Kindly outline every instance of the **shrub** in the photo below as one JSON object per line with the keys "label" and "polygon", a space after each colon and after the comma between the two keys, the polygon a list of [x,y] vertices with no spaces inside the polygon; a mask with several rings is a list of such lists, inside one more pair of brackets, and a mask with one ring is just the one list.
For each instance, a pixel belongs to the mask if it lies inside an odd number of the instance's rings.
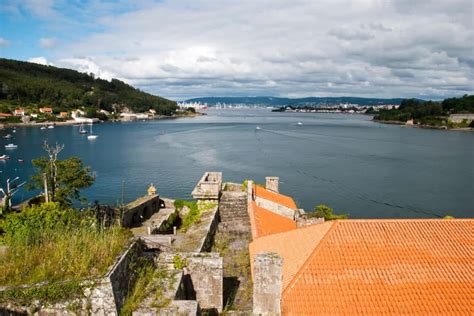
{"label": "shrub", "polygon": [[325,205],[322,205],[322,204],[315,207],[315,213],[314,211],[315,217],[321,218],[322,216],[325,220],[329,221],[330,220],[345,219],[349,218],[347,214],[343,214],[339,215],[333,214],[333,209]]}

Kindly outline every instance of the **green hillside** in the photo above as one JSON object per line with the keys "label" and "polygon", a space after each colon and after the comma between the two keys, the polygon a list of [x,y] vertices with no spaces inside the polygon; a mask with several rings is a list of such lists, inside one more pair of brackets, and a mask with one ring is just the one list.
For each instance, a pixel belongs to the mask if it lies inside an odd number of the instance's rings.
{"label": "green hillside", "polygon": [[0,58],[0,112],[19,106],[31,108],[46,106],[52,107],[55,112],[65,111],[82,107],[94,109],[104,109],[110,111],[115,111],[127,108],[135,112],[144,112],[150,109],[155,109],[160,115],[171,115],[177,108],[176,102],[146,93],[116,79],[109,81],[97,78],[92,74],[87,74],[68,69]]}

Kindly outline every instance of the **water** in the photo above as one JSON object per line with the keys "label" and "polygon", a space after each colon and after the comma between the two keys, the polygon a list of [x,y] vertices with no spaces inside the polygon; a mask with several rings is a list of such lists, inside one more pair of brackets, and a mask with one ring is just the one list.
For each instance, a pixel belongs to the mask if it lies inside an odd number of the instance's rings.
{"label": "water", "polygon": [[[337,213],[349,213],[351,218],[438,217],[448,214],[457,217],[472,217],[474,209],[474,133],[408,128],[371,122],[370,117],[354,115],[322,114],[273,113],[268,110],[209,110],[207,116],[183,119],[124,123],[107,123],[94,126],[94,133],[101,136],[92,142],[78,133],[78,126],[66,126],[43,130],[36,128],[18,128],[13,140],[1,139],[0,154],[7,152],[13,159],[0,163],[2,185],[7,177],[26,179],[34,172],[30,160],[44,154],[41,145],[44,140],[66,144],[61,157],[76,155],[82,158],[85,164],[91,166],[96,176],[95,184],[83,192],[90,202],[96,200],[114,205],[121,200],[121,187],[124,183],[124,202],[130,201],[144,194],[149,184],[154,183],[160,195],[172,198],[190,198],[190,192],[205,171],[223,171],[225,181],[241,182],[245,179],[252,179],[262,184],[266,175],[280,176],[280,191],[292,196],[300,207],[310,211],[316,204],[326,204],[334,208]],[[35,193],[22,190],[16,195],[16,202]],[[20,146],[17,150],[5,151],[3,146],[11,141]],[[1,136],[12,130],[0,131]],[[24,163],[17,162],[18,157],[24,159]]]}

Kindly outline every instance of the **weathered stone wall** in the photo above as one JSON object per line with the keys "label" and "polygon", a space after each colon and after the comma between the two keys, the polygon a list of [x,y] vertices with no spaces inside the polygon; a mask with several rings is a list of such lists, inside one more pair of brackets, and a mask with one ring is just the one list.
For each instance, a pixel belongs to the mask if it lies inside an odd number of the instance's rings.
{"label": "weathered stone wall", "polygon": [[158,195],[148,195],[139,198],[136,200],[126,205],[126,210],[122,216],[122,225],[125,227],[132,227],[138,224],[151,217],[154,213],[158,212],[161,207],[164,207],[164,203]]}
{"label": "weathered stone wall", "polygon": [[197,184],[192,193],[193,198],[198,199],[209,199],[215,200],[219,198],[222,187],[222,172],[206,172]]}
{"label": "weathered stone wall", "polygon": [[193,288],[195,292],[197,301],[201,309],[206,310],[215,310],[218,312],[222,312],[223,308],[223,260],[218,253],[162,253],[158,259],[161,264],[166,263],[169,269],[176,268],[174,260],[175,256],[179,256],[180,260],[184,265],[184,272],[190,276]]}
{"label": "weathered stone wall", "polygon": [[282,287],[282,270],[283,260],[277,253],[260,253],[255,256],[254,263],[253,286],[253,313],[261,315],[276,315],[281,314],[280,304]]}
{"label": "weathered stone wall", "polygon": [[132,244],[105,276],[110,282],[113,292],[116,309],[118,312],[123,305],[128,294],[129,289],[134,282],[136,277],[136,273],[137,263],[144,250],[144,245],[141,240],[137,240]]}
{"label": "weathered stone wall", "polygon": [[295,219],[296,215],[296,210],[287,207],[277,203],[262,198],[257,196],[256,198],[255,196],[255,202],[256,202],[258,206],[262,207],[278,214],[289,218],[293,220]]}

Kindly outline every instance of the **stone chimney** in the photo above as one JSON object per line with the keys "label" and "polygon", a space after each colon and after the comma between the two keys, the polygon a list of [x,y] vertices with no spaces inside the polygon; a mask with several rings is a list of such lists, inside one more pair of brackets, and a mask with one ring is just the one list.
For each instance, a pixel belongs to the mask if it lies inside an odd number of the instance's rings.
{"label": "stone chimney", "polygon": [[276,253],[261,253],[256,255],[254,259],[253,272],[253,314],[262,315],[281,315],[281,310],[280,306],[282,286],[282,267],[283,259]]}
{"label": "stone chimney", "polygon": [[266,177],[266,189],[274,192],[279,193],[279,177]]}

